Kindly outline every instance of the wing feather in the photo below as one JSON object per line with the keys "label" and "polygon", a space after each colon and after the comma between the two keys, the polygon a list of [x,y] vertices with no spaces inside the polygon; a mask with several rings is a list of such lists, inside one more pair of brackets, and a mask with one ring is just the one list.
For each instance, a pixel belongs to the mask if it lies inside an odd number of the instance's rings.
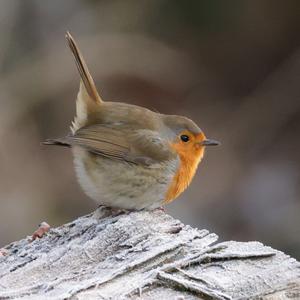
{"label": "wing feather", "polygon": [[46,141],[46,144],[53,144],[65,146],[68,145],[72,146],[77,145],[86,149],[92,153],[112,159],[120,160],[131,163],[148,166],[167,160],[174,158],[174,154],[171,149],[168,142],[160,138],[157,132],[146,130],[133,130],[116,127],[110,127],[106,125],[101,125],[97,124],[81,128],[74,133],[74,134],[61,139]]}

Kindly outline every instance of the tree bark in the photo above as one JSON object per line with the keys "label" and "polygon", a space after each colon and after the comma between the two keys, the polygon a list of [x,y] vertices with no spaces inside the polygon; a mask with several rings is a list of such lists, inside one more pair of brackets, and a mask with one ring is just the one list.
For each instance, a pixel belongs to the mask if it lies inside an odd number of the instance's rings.
{"label": "tree bark", "polygon": [[198,230],[184,224],[159,210],[122,213],[118,214],[106,208],[100,208],[92,214],[78,218],[72,222],[50,230],[46,235],[33,241],[28,238],[12,243],[4,248],[0,257],[0,299],[151,299],[284,299],[300,299],[300,263],[281,252],[257,242],[237,242],[233,241],[217,243],[218,236],[205,230]]}

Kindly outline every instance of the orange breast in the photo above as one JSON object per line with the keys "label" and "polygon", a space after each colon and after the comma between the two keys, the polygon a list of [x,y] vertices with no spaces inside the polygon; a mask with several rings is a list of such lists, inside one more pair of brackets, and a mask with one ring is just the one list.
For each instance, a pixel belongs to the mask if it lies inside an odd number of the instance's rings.
{"label": "orange breast", "polygon": [[204,148],[198,149],[183,149],[181,144],[174,144],[173,147],[177,152],[180,158],[180,164],[178,169],[175,175],[167,192],[164,203],[168,203],[172,201],[176,198],[188,187],[192,180],[196,172],[198,165],[202,158],[204,154]]}

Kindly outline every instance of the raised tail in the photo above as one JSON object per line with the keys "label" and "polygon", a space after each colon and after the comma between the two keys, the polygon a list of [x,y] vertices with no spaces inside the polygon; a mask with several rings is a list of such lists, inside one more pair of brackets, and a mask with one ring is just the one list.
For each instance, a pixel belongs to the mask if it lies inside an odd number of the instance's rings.
{"label": "raised tail", "polygon": [[88,94],[96,103],[101,104],[102,100],[98,92],[93,79],[90,73],[83,57],[74,39],[71,34],[68,31],[66,34],[66,39],[68,43],[70,49],[75,59],[76,65],[80,75],[83,83]]}
{"label": "raised tail", "polygon": [[68,31],[66,37],[69,47],[75,59],[76,65],[80,75],[81,79],[79,91],[76,102],[76,116],[73,123],[72,122],[71,130],[73,134],[80,128],[86,125],[89,120],[89,116],[100,110],[101,110],[101,105],[103,102],[98,92],[93,79],[90,73],[83,57],[74,39]]}

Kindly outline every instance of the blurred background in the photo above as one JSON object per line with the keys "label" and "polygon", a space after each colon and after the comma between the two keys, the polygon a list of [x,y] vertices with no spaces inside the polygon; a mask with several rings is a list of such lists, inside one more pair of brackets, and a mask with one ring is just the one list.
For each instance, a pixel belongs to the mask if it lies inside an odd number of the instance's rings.
{"label": "blurred background", "polygon": [[60,137],[67,134],[75,112],[75,99],[78,91],[79,77],[63,36],[68,29],[74,35],[88,63],[102,97],[108,100],[118,100],[147,107],[163,113],[186,115],[198,123],[208,136],[221,141],[223,146],[209,149],[190,188],[177,200],[166,208],[168,213],[190,225],[216,232],[222,240],[258,240],[300,259],[300,5],[299,1],[262,0],[226,1],[206,0],[175,1],[169,0],[86,1],[72,0],[67,1],[3,0],[0,9],[0,247],[10,242],[31,234],[42,220],[56,227],[96,208],[95,203],[84,195],[76,181],[69,149],[41,146],[40,142],[47,138]]}

